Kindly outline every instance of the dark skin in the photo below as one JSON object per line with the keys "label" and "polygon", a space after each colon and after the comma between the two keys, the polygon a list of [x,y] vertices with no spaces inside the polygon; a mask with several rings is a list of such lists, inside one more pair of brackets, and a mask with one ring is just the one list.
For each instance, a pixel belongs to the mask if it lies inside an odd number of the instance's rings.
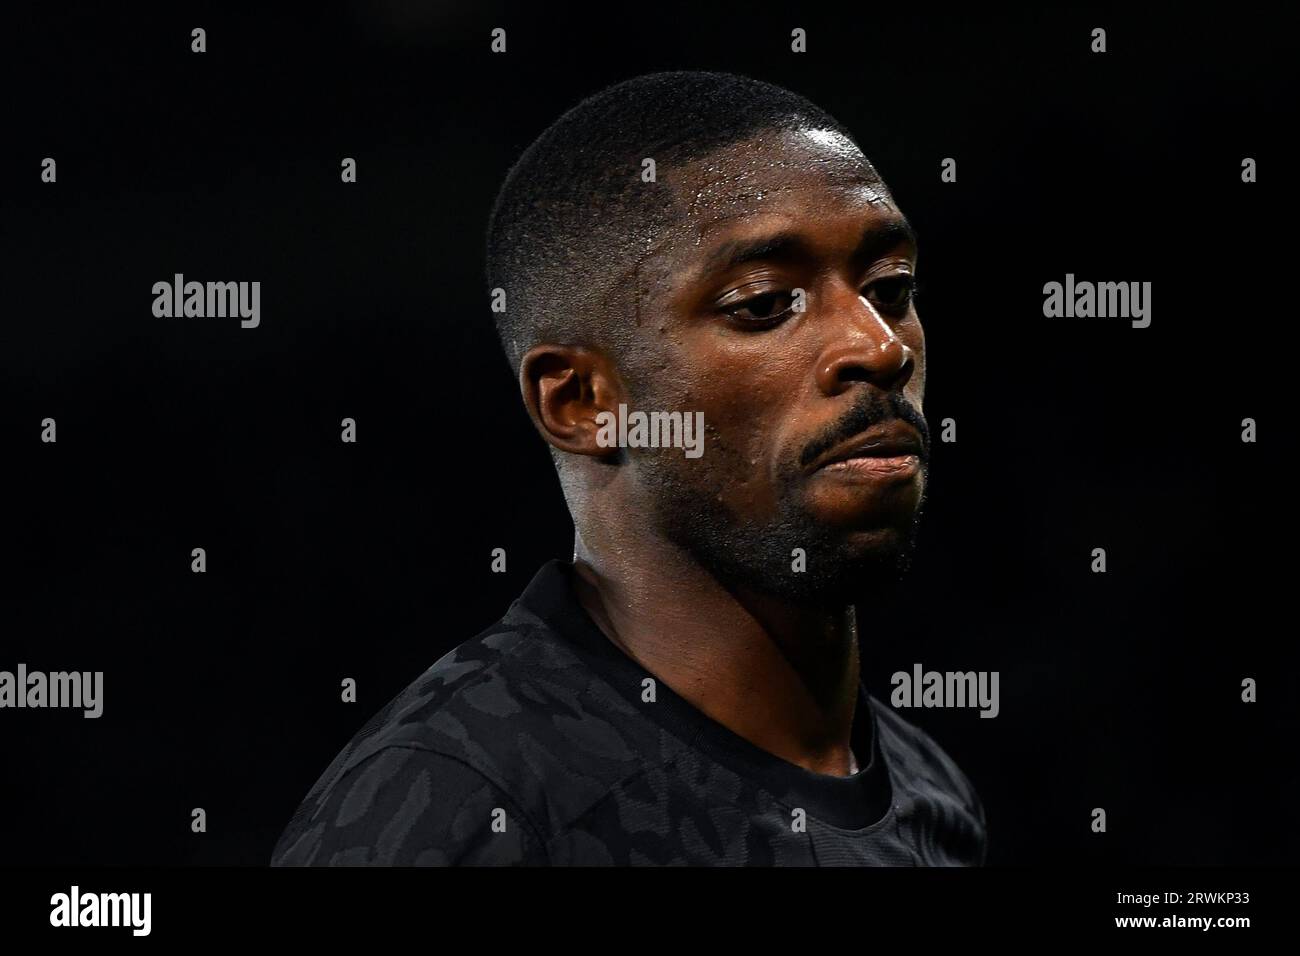
{"label": "dark skin", "polygon": [[[924,391],[924,335],[909,294],[917,251],[900,212],[857,148],[823,131],[768,132],[669,172],[678,204],[678,220],[620,282],[640,296],[634,307],[610,305],[613,318],[635,326],[633,349],[550,343],[529,349],[519,369],[522,394],[535,426],[562,457],[561,481],[576,526],[575,559],[580,600],[608,638],[702,712],[771,754],[816,773],[843,775],[858,769],[849,745],[859,677],[858,621],[871,615],[860,595],[857,610],[836,591],[793,590],[788,545],[810,540],[810,562],[863,562],[904,549],[923,500],[928,449],[909,459],[858,458],[845,467],[821,468],[806,460],[853,421],[853,408],[893,398],[920,413]],[[678,449],[611,450],[597,443],[600,411],[616,412],[621,401],[631,408],[702,411],[706,425],[705,454],[687,463]],[[709,546],[734,531],[731,544],[723,565],[707,557]],[[695,507],[701,515],[674,529],[672,516]],[[717,529],[692,540],[690,530],[711,518]],[[856,590],[861,595],[888,584],[866,580]],[[804,289],[804,310],[794,309],[794,289]]]}

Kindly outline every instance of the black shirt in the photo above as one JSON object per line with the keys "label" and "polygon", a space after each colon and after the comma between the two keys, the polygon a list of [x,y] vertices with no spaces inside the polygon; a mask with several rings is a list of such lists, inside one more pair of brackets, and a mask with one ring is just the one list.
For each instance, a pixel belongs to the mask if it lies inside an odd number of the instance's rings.
{"label": "black shirt", "polygon": [[850,745],[862,769],[845,777],[810,772],[754,745],[698,710],[609,641],[576,599],[570,562],[553,561],[544,566],[499,622],[445,655],[364,726],[328,768],[299,807],[273,853],[272,865],[445,865],[449,864],[626,865],[976,865],[985,861],[985,823],[982,805],[968,779],[933,740],[860,687]]}

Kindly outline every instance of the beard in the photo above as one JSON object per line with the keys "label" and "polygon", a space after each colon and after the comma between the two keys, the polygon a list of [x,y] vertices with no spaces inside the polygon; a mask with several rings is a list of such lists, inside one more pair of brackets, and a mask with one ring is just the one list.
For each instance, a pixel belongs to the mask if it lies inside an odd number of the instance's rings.
{"label": "beard", "polygon": [[[810,514],[802,505],[803,469],[793,464],[783,469],[777,480],[775,512],[765,519],[744,518],[727,506],[719,495],[718,470],[707,471],[670,448],[636,456],[636,467],[648,491],[656,526],[665,537],[687,553],[728,590],[761,594],[802,605],[835,606],[854,604],[881,588],[899,583],[911,565],[925,496],[924,486],[916,508],[906,515],[894,514],[878,526],[850,529],[832,526]],[[746,459],[729,451],[713,436],[710,452],[722,473],[745,474],[732,468],[749,467]]]}

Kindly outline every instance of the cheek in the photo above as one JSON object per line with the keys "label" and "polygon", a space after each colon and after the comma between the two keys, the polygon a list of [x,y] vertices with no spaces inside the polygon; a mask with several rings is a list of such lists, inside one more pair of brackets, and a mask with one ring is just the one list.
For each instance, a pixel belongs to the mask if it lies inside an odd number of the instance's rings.
{"label": "cheek", "polygon": [[781,435],[797,390],[790,378],[790,370],[771,360],[771,349],[763,347],[758,337],[734,340],[714,335],[687,345],[670,381],[676,408],[704,414],[705,442],[702,456],[690,464],[698,473],[697,487],[705,487],[734,514],[757,518],[775,514],[778,501],[775,474]]}

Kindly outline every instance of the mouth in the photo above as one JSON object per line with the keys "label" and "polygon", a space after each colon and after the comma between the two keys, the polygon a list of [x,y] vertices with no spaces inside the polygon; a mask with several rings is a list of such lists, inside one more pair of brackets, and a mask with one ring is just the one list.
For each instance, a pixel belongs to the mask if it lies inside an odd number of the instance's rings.
{"label": "mouth", "polygon": [[851,479],[880,480],[906,480],[915,477],[920,470],[922,445],[919,435],[910,427],[898,421],[892,421],[872,428],[834,447],[813,461],[810,467],[810,473]]}

